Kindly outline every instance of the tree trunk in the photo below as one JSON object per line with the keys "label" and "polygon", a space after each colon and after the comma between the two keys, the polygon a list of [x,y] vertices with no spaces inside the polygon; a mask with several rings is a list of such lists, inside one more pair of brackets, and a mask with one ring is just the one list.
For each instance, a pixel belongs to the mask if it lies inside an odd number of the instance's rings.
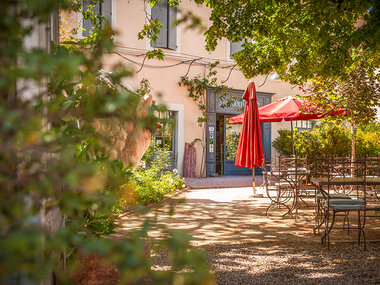
{"label": "tree trunk", "polygon": [[[356,157],[356,132],[354,120],[353,115],[353,111],[351,111],[351,132],[352,138],[351,149],[352,163],[351,168],[353,171],[355,167]],[[355,175],[352,171],[351,175],[353,176]]]}

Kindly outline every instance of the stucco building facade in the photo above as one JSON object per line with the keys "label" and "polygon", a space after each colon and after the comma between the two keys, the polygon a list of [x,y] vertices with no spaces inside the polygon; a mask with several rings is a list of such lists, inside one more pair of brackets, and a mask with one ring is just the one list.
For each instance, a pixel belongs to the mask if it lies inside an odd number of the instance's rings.
{"label": "stucco building facade", "polygon": [[[185,145],[199,139],[195,144],[196,150],[196,176],[201,177],[208,176],[216,173],[220,175],[230,175],[249,174],[249,170],[239,169],[233,166],[234,151],[231,147],[231,140],[235,140],[240,126],[233,126],[228,123],[228,118],[241,112],[245,104],[240,101],[227,108],[223,108],[222,103],[215,99],[214,90],[210,87],[205,95],[208,120],[204,127],[199,126],[197,119],[202,116],[198,106],[188,95],[186,87],[178,84],[182,76],[193,78],[197,76],[204,76],[208,71],[208,65],[218,60],[220,64],[216,67],[218,83],[222,83],[230,87],[236,96],[241,97],[250,79],[244,77],[230,55],[239,49],[241,43],[231,43],[226,39],[219,41],[217,48],[211,53],[206,51],[204,37],[198,30],[187,29],[185,23],[174,27],[170,23],[189,12],[191,12],[201,18],[206,26],[210,24],[209,20],[210,12],[206,7],[196,5],[193,1],[183,0],[177,9],[170,8],[166,1],[162,1],[158,6],[152,8],[146,1],[140,0],[127,1],[123,0],[108,0],[103,3],[104,7],[97,8],[110,22],[117,33],[115,38],[116,50],[105,58],[106,69],[111,70],[115,63],[121,62],[134,71],[134,76],[125,79],[126,83],[136,90],[141,80],[145,78],[151,83],[151,94],[156,102],[167,106],[168,112],[162,116],[171,116],[175,122],[175,127],[158,130],[156,142],[161,145],[166,144],[173,153],[175,166],[182,176]],[[252,79],[255,83],[258,96],[258,104],[263,105],[286,96],[293,96],[300,93],[298,88],[282,81],[277,79],[271,80],[270,76],[263,75]],[[165,56],[164,60],[150,59],[145,58],[145,53],[154,48],[154,44],[147,39],[139,40],[137,35],[147,21],[147,17],[159,18],[163,28],[155,45],[164,51]],[[275,151],[271,145],[271,141],[277,137],[279,128],[290,128],[290,122],[266,123],[262,125],[264,151],[267,158],[274,155]],[[78,13],[77,22],[80,27],[89,27]],[[86,36],[82,33],[78,36]]]}

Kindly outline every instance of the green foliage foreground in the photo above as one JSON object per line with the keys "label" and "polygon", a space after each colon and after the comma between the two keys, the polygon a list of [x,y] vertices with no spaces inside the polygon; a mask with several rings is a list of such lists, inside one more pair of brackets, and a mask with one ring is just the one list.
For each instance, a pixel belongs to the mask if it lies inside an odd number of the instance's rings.
{"label": "green foliage foreground", "polygon": [[[306,156],[312,160],[314,157],[335,156],[351,156],[351,135],[350,130],[346,125],[328,124],[324,124],[313,129],[314,130],[300,132],[295,129],[294,132],[294,144],[297,155],[304,157]],[[380,156],[380,131],[379,124],[370,124],[358,129],[356,133],[356,144],[357,154],[359,157],[368,156]],[[292,154],[291,139],[291,131],[287,130],[279,130],[279,136],[272,143],[274,148],[282,155],[289,156]]]}
{"label": "green foliage foreground", "polygon": [[[141,96],[125,90],[121,91],[99,78],[98,72],[102,67],[101,57],[104,53],[112,51],[113,45],[112,39],[113,32],[110,27],[99,25],[94,37],[52,48],[50,52],[40,48],[24,49],[23,41],[39,24],[48,21],[53,13],[61,9],[80,9],[67,0],[34,1],[28,0],[21,1],[3,0],[0,5],[3,14],[0,18],[0,64],[0,279],[1,283],[21,275],[29,280],[40,281],[53,271],[60,283],[71,283],[69,276],[79,269],[73,259],[90,254],[97,254],[102,262],[114,264],[119,268],[121,284],[137,284],[149,280],[156,284],[206,283],[210,276],[202,255],[199,251],[189,249],[189,236],[182,232],[165,230],[167,238],[159,242],[152,241],[152,249],[168,247],[172,271],[152,271],[150,254],[144,254],[144,247],[152,224],[148,219],[141,230],[133,232],[125,239],[116,241],[101,236],[112,232],[115,217],[111,210],[117,201],[120,186],[125,184],[130,176],[130,170],[119,161],[110,158],[106,149],[110,140],[96,132],[92,125],[93,119],[113,116],[130,121],[142,128],[154,128],[153,109],[146,118],[137,121],[135,111]],[[128,71],[116,64],[110,76],[115,87],[122,77],[131,75]],[[62,218],[58,224],[49,222],[52,213]],[[64,254],[67,258],[67,269],[62,267]]]}
{"label": "green foliage foreground", "polygon": [[162,201],[166,196],[171,195],[177,190],[182,190],[185,186],[185,181],[178,176],[178,172],[175,168],[173,171],[169,171],[171,162],[170,155],[170,151],[166,150],[154,145],[154,139],[152,143],[137,167],[133,172],[127,184],[122,186],[119,206],[122,211],[130,208],[130,206],[135,204],[146,205]]}

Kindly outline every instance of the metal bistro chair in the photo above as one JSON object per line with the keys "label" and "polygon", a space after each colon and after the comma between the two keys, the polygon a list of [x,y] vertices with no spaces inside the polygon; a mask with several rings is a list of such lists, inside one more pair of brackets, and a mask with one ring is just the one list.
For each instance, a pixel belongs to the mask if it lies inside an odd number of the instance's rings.
{"label": "metal bistro chair", "polygon": [[[364,228],[366,220],[366,174],[367,172],[365,160],[361,161],[350,162],[351,177],[343,177],[340,175],[336,176],[336,165],[333,160],[328,159],[327,187],[327,192],[320,188],[321,194],[325,197],[323,205],[325,216],[324,220],[325,228],[325,232],[321,239],[323,245],[327,245],[330,250],[330,233],[335,225],[336,218],[339,213],[344,213],[345,220],[347,220],[347,227],[344,223],[342,227],[334,227],[337,229],[348,229],[346,230],[354,229],[358,230],[358,245],[363,237],[364,248],[366,248],[366,242]],[[339,199],[333,198],[330,194],[330,188],[334,185],[350,185],[356,187],[356,193],[360,193],[361,190],[363,199]],[[358,217],[357,222],[357,227],[352,227],[349,223],[348,214],[352,212],[356,212]]]}
{"label": "metal bistro chair", "polygon": [[[380,187],[379,183],[371,183],[371,180],[380,180],[380,156],[378,157],[370,157],[358,158],[358,161],[364,160],[366,164],[366,177],[367,179],[365,196],[366,203],[366,207],[367,211],[380,211]],[[363,194],[361,191],[358,195],[358,199],[363,199]],[[373,215],[367,214],[367,217],[372,217]],[[379,217],[376,215],[373,217]]]}
{"label": "metal bistro chair", "polygon": [[306,198],[311,198],[313,197],[315,192],[313,188],[310,188],[309,182],[309,178],[311,173],[310,169],[310,165],[307,156],[305,157],[295,157],[294,163],[294,167],[296,174],[297,175],[293,176],[296,181],[295,187],[296,186],[295,190],[297,191],[297,204],[296,206],[298,211],[299,205],[300,207],[299,203],[302,203],[304,206],[309,207],[309,205],[306,200]]}
{"label": "metal bistro chair", "polygon": [[[333,199],[339,199],[348,200],[352,198],[344,192],[342,194],[341,190],[345,187],[332,187],[333,193],[329,193],[325,192],[323,188],[319,189],[315,188],[315,225],[313,229],[314,235],[318,230],[318,234],[320,227],[325,223],[326,214],[324,204],[328,198]],[[342,163],[347,161],[347,159],[335,158],[334,160],[330,158],[317,158],[314,163],[312,172],[311,176],[315,178],[332,177],[344,177],[347,171],[341,171],[346,167],[342,167]],[[346,220],[349,224],[348,213],[344,213],[344,225],[345,225]]]}
{"label": "metal bistro chair", "polygon": [[277,208],[287,210],[282,216],[284,217],[288,214],[292,216],[292,212],[297,206],[297,193],[300,171],[304,159],[299,159],[295,157],[284,157],[280,156],[272,160],[270,165],[264,168],[264,174],[265,186],[267,195],[271,202],[267,209],[266,213],[268,217],[272,209]]}
{"label": "metal bistro chair", "polygon": [[[351,162],[351,158],[350,156],[346,156],[344,157],[332,157],[332,163],[330,166],[330,173],[334,175],[332,176],[339,177],[350,177],[352,172],[351,169],[352,165]],[[339,185],[341,186],[334,185],[333,188],[334,193],[339,194],[349,194],[353,191],[353,187],[351,186],[345,186]]]}
{"label": "metal bistro chair", "polygon": [[291,206],[289,204],[292,200],[294,194],[289,183],[282,178],[281,171],[283,166],[281,164],[281,157],[274,157],[271,161],[263,170],[264,174],[265,186],[267,196],[271,202],[266,211],[266,215],[268,216],[272,209],[276,208],[281,209],[286,209],[286,212],[282,216],[284,217],[291,212]]}

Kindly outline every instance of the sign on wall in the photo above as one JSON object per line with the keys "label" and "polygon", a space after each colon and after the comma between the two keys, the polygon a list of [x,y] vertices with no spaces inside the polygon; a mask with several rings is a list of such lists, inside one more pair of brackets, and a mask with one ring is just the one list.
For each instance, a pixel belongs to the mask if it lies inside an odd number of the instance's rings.
{"label": "sign on wall", "polygon": [[214,152],[214,127],[209,127],[209,152],[212,152],[210,153]]}

